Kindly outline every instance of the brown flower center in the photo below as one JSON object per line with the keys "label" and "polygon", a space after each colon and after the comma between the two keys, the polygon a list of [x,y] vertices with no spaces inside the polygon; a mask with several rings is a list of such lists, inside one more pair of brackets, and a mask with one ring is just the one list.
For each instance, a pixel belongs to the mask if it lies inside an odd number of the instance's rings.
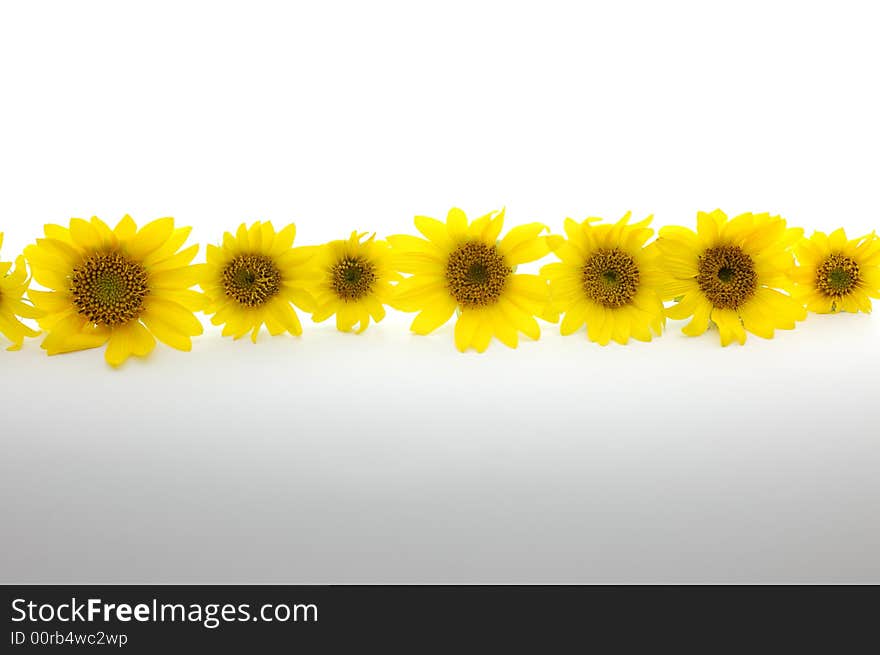
{"label": "brown flower center", "polygon": [[828,256],[817,268],[816,283],[818,290],[826,296],[834,298],[840,298],[847,295],[856,288],[861,279],[861,274],[859,266],[853,259],[840,254],[835,253]]}
{"label": "brown flower center", "polygon": [[138,318],[143,310],[143,302],[149,292],[147,271],[140,264],[117,252],[93,254],[73,269],[70,290],[73,302],[78,312],[94,324],[108,326],[122,325]]}
{"label": "brown flower center", "polygon": [[222,281],[226,295],[240,304],[252,308],[259,307],[279,293],[281,286],[281,272],[270,257],[258,254],[237,255],[227,264],[222,273]]}
{"label": "brown flower center", "polygon": [[598,304],[611,308],[620,307],[631,302],[638,290],[640,274],[637,264],[630,255],[618,248],[598,250],[589,257],[582,268],[582,283],[586,296]]}
{"label": "brown flower center", "polygon": [[752,258],[738,246],[726,245],[707,249],[699,256],[697,282],[704,295],[716,309],[737,309],[755,293],[758,285],[758,278]]}
{"label": "brown flower center", "polygon": [[345,302],[356,301],[368,295],[372,290],[377,277],[374,264],[359,255],[354,257],[345,257],[332,266],[330,273],[331,285],[337,296]]}
{"label": "brown flower center", "polygon": [[448,290],[461,307],[475,307],[491,305],[498,301],[512,271],[494,246],[489,246],[480,242],[471,242],[458,246],[449,257],[446,270]]}

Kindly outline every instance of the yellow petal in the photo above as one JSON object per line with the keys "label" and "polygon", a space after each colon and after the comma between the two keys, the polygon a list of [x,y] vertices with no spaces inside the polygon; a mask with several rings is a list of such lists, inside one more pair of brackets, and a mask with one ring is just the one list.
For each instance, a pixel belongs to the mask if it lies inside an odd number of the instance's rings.
{"label": "yellow petal", "polygon": [[200,246],[196,244],[186,249],[156,263],[151,266],[151,270],[155,272],[184,267],[189,265],[198,252]]}
{"label": "yellow petal", "polygon": [[529,311],[518,304],[516,299],[508,297],[499,300],[498,306],[503,310],[506,316],[515,326],[517,330],[525,334],[531,339],[536,340],[540,338],[540,329],[534,317]]}
{"label": "yellow petal", "polygon": [[701,242],[704,247],[711,247],[717,244],[719,240],[721,226],[726,218],[724,214],[720,210],[716,210],[710,213],[698,212],[697,221],[697,232]]}
{"label": "yellow petal", "polygon": [[560,326],[560,331],[562,335],[569,335],[574,333],[585,324],[588,307],[587,302],[582,301],[567,310]]}
{"label": "yellow petal", "polygon": [[494,334],[502,343],[511,348],[517,348],[518,344],[518,334],[515,327],[506,315],[502,306],[497,305],[488,311],[488,317],[491,322],[491,327]]}
{"label": "yellow petal", "polygon": [[150,343],[147,353],[155,343],[153,337],[146,332],[148,339],[142,339],[140,334],[134,326],[140,326],[137,320],[112,329],[105,353],[105,358],[108,364],[115,367],[122,365],[129,357],[145,350],[146,344]]}
{"label": "yellow petal", "polygon": [[693,315],[698,303],[705,302],[700,294],[696,292],[687,293],[679,302],[673,304],[665,309],[666,316],[675,320],[683,320]]}
{"label": "yellow petal", "polygon": [[714,308],[711,313],[711,319],[718,326],[721,343],[722,346],[727,346],[735,340],[742,345],[746,340],[746,332],[738,315],[735,310]]}
{"label": "yellow petal", "polygon": [[336,324],[339,331],[347,332],[351,331],[358,318],[355,308],[345,302],[340,307],[336,315]]}
{"label": "yellow petal", "polygon": [[465,214],[460,208],[453,208],[448,212],[447,219],[447,232],[450,239],[454,242],[458,242],[465,239],[467,235],[467,228],[468,222]]}
{"label": "yellow petal", "polygon": [[402,311],[416,311],[426,306],[428,302],[436,296],[448,296],[445,279],[438,276],[416,275],[400,282],[396,287],[390,301],[392,306]]}
{"label": "yellow petal", "polygon": [[631,334],[630,325],[630,316],[625,307],[621,309],[608,310],[613,320],[612,339],[619,344],[624,345],[628,343]]}
{"label": "yellow petal", "polygon": [[528,274],[513,274],[508,279],[504,293],[534,315],[539,315],[546,309],[550,301],[550,289],[546,280],[540,276]]}
{"label": "yellow petal", "polygon": [[129,240],[136,234],[137,228],[135,223],[131,217],[126,214],[119,222],[114,229],[115,234],[119,240]]}
{"label": "yellow petal", "polygon": [[692,321],[682,328],[682,332],[689,336],[698,336],[703,334],[708,328],[708,324],[712,307],[710,303],[704,299],[700,299],[695,306]]}
{"label": "yellow petal", "polygon": [[486,351],[491,341],[493,334],[493,327],[489,311],[482,311],[478,313],[478,324],[472,342],[475,349],[481,353]]}
{"label": "yellow petal", "polygon": [[105,327],[96,327],[88,324],[84,317],[76,313],[71,313],[54,324],[51,330],[43,341],[41,347],[46,350],[49,355],[53,355],[98,347],[106,343],[110,335],[110,329]]}
{"label": "yellow petal", "polygon": [[47,238],[36,240],[37,247],[30,246],[26,249],[26,253],[30,253],[33,262],[43,267],[50,268],[64,274],[69,274],[75,266],[81,263],[83,255],[67,242],[56,239]]}
{"label": "yellow petal", "polygon": [[146,313],[141,319],[154,337],[165,344],[175,349],[183,351],[190,351],[192,347],[191,337],[183,333],[178,329],[162,320],[155,314]]}
{"label": "yellow petal", "polygon": [[512,228],[498,245],[498,252],[512,265],[533,261],[549,253],[550,247],[546,239],[539,239],[538,235],[549,228],[539,223],[531,223]]}
{"label": "yellow petal", "polygon": [[383,304],[374,297],[370,296],[365,299],[364,302],[367,309],[375,322],[377,323],[383,320],[386,316],[386,312]]}
{"label": "yellow petal", "polygon": [[452,247],[453,243],[450,238],[445,224],[435,219],[423,216],[416,216],[414,220],[417,229],[428,239],[432,242],[445,249]]}
{"label": "yellow petal", "polygon": [[[165,269],[175,267],[167,261],[174,258],[178,255],[178,250],[184,245],[190,234],[193,228],[188,227],[175,228],[172,232],[170,237],[159,247],[143,259],[143,264],[147,267],[155,269],[160,267]],[[188,252],[193,248],[198,252],[198,244],[183,252]]]}
{"label": "yellow petal", "polygon": [[102,245],[102,240],[100,235],[89,222],[78,218],[73,218],[70,222],[70,234],[73,241],[79,248],[89,251],[97,249]]}
{"label": "yellow petal", "polygon": [[460,352],[464,352],[472,343],[477,330],[479,326],[479,318],[476,311],[470,310],[463,310],[459,316],[455,326],[455,341],[456,347]]}
{"label": "yellow petal", "polygon": [[455,310],[456,306],[456,302],[449,296],[444,296],[436,302],[431,303],[416,316],[411,325],[411,330],[417,334],[424,335],[428,334],[447,322]]}
{"label": "yellow petal", "polygon": [[160,247],[169,239],[174,229],[174,223],[173,218],[167,217],[155,220],[149,223],[139,230],[135,236],[126,244],[126,248],[129,255],[136,260],[141,261],[154,251]]}
{"label": "yellow petal", "polygon": [[398,254],[409,252],[421,253],[435,257],[439,260],[442,256],[442,250],[435,244],[431,241],[410,235],[394,235],[387,237],[388,242]]}
{"label": "yellow petal", "polygon": [[275,237],[273,245],[268,252],[269,256],[276,257],[280,255],[291,248],[294,242],[296,233],[296,228],[295,224],[289,224],[279,232]]}
{"label": "yellow petal", "polygon": [[203,330],[201,323],[192,312],[175,302],[156,296],[148,296],[144,303],[145,307],[144,316],[154,316],[183,334],[194,336],[201,334]]}
{"label": "yellow petal", "polygon": [[829,234],[828,237],[829,245],[832,252],[840,252],[846,247],[847,241],[845,232],[843,228],[838,228]]}
{"label": "yellow petal", "polygon": [[588,318],[592,318],[588,324],[588,335],[591,340],[603,346],[607,345],[610,341],[612,337],[614,328],[614,318],[612,310],[596,305],[588,313]]}
{"label": "yellow petal", "polygon": [[490,214],[490,219],[480,236],[480,240],[488,244],[493,244],[497,241],[503,226],[505,212],[504,208],[494,215]]}

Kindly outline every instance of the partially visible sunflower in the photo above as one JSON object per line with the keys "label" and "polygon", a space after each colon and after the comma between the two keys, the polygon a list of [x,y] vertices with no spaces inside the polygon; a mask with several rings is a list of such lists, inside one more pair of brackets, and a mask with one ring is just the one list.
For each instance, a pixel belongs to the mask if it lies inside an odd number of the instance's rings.
{"label": "partially visible sunflower", "polygon": [[252,340],[255,344],[261,327],[265,324],[270,334],[274,336],[287,332],[298,337],[303,331],[293,305],[307,312],[315,312],[314,298],[308,290],[321,275],[313,260],[317,251],[315,247],[292,247],[297,229],[292,223],[277,233],[271,223],[256,221],[249,228],[243,223],[235,234],[224,232],[222,246],[207,245],[207,261],[200,283],[206,295],[205,313],[212,314],[211,323],[224,326],[221,334],[239,339],[250,331]]}
{"label": "partially visible sunflower", "polygon": [[37,309],[44,313],[37,321],[48,333],[41,345],[50,355],[98,347],[107,344],[105,360],[113,366],[119,366],[133,355],[144,357],[152,351],[157,339],[176,349],[187,351],[191,349],[191,337],[202,333],[202,325],[194,315],[200,304],[200,294],[190,288],[196,281],[196,267],[189,265],[200,247],[196,244],[180,251],[192,228],[175,228],[173,218],[160,218],[138,230],[132,218],[126,214],[112,231],[101,219],[71,219],[69,228],[51,224],[44,227],[45,237],[24,250],[35,280],[50,291],[29,290],[28,294]]}
{"label": "partially visible sunflower", "polygon": [[[0,261],[0,333],[13,343],[6,350],[19,350],[22,346],[25,337],[36,337],[40,333],[28,327],[20,321],[18,317],[29,318],[36,318],[40,316],[40,312],[30,304],[23,301],[22,297],[28,287],[30,280],[27,275],[26,263],[23,256],[18,256],[13,270],[12,263]],[[2,247],[4,234],[0,232],[0,247]]]}
{"label": "partially visible sunflower", "polygon": [[821,232],[814,232],[810,239],[804,238],[796,245],[795,250],[799,265],[792,274],[796,283],[793,295],[805,305],[809,311],[822,313],[871,311],[871,298],[880,299],[880,240],[875,233],[848,240],[842,227],[827,235]]}
{"label": "partially visible sunflower", "polygon": [[534,316],[556,320],[550,308],[548,283],[541,276],[514,273],[516,266],[539,259],[549,252],[548,239],[539,235],[548,228],[538,222],[512,228],[503,239],[499,240],[504,218],[504,211],[490,213],[469,223],[463,211],[454,207],[448,214],[446,223],[423,216],[415,217],[415,226],[427,239],[406,235],[387,237],[395,255],[395,265],[398,270],[413,275],[398,284],[391,304],[402,311],[419,312],[410,328],[417,334],[428,334],[448,321],[457,309],[459,313],[455,328],[455,345],[461,352],[473,346],[479,353],[486,350],[493,336],[512,348],[518,345],[518,331],[534,339],[539,339],[540,329]]}
{"label": "partially visible sunflower", "polygon": [[384,305],[389,303],[393,291],[392,282],[397,282],[402,278],[391,266],[390,246],[384,241],[377,241],[374,234],[365,240],[366,233],[359,234],[355,230],[347,240],[333,241],[321,247],[316,258],[316,264],[324,274],[313,289],[316,301],[316,308],[312,317],[315,322],[322,322],[335,314],[337,328],[341,331],[350,332],[358,323],[357,333],[361,333],[368,327],[371,317],[377,323],[386,316]]}
{"label": "partially visible sunflower", "polygon": [[653,332],[660,335],[665,324],[664,307],[658,290],[663,278],[657,266],[655,252],[644,245],[654,232],[649,226],[652,217],[628,226],[631,213],[627,214],[615,224],[592,225],[599,218],[589,218],[580,223],[568,218],[563,225],[568,238],[556,237],[551,241],[554,253],[562,261],[545,265],[540,272],[550,280],[551,295],[555,308],[565,314],[560,327],[562,335],[570,335],[586,323],[588,339],[605,346],[612,340],[625,345],[630,337],[643,341],[651,341]]}
{"label": "partially visible sunflower", "polygon": [[718,328],[722,347],[734,341],[744,344],[747,331],[765,338],[772,338],[775,329],[794,329],[796,321],[804,320],[806,314],[802,304],[779,290],[790,290],[793,265],[792,247],[802,236],[801,228],[787,228],[785,220],[775,215],[746,213],[729,220],[723,212],[716,210],[710,213],[698,212],[696,232],[680,226],[667,226],[660,229],[656,247],[660,254],[659,264],[667,279],[661,288],[664,299],[676,298],[680,301],[666,309],[667,316],[674,319],[693,318],[682,330],[686,335],[695,336],[705,333],[711,320]]}

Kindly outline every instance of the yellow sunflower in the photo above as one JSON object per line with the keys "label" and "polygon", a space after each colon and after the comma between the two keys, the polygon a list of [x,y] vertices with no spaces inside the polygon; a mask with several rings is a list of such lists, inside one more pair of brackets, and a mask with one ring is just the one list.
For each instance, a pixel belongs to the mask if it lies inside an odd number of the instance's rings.
{"label": "yellow sunflower", "polygon": [[406,235],[397,235],[387,238],[395,254],[396,269],[413,275],[398,283],[391,305],[403,311],[419,312],[410,328],[417,334],[428,334],[448,321],[457,309],[459,313],[455,328],[455,344],[461,352],[473,346],[479,353],[486,350],[493,336],[511,348],[517,347],[519,331],[536,340],[541,334],[535,316],[554,320],[549,304],[549,290],[546,280],[537,275],[518,274],[514,272],[517,265],[539,259],[549,252],[547,238],[538,235],[547,229],[543,224],[533,223],[513,228],[499,241],[504,219],[504,211],[490,213],[469,223],[461,209],[451,209],[445,223],[422,215],[415,218],[415,226],[427,239]]}
{"label": "yellow sunflower", "polygon": [[[23,301],[22,297],[28,286],[30,280],[27,276],[26,266],[24,257],[20,256],[16,259],[14,270],[11,262],[0,262],[0,333],[13,343],[6,350],[19,350],[22,346],[25,337],[36,337],[40,333],[28,327],[20,321],[18,317],[29,318],[36,318],[40,317],[40,312],[30,304]],[[2,247],[4,234],[0,232],[0,247]]]}
{"label": "yellow sunflower", "polygon": [[795,250],[799,265],[793,275],[796,284],[793,295],[805,305],[809,311],[820,313],[871,311],[871,298],[880,299],[880,238],[874,233],[848,241],[844,229],[837,229],[828,235],[816,231],[809,239],[804,238],[796,245]]}
{"label": "yellow sunflower", "polygon": [[361,333],[368,327],[371,317],[377,323],[386,316],[384,305],[389,303],[393,291],[392,282],[398,282],[401,277],[391,266],[390,246],[384,241],[375,241],[375,234],[365,240],[366,234],[358,234],[355,230],[348,239],[333,241],[320,248],[316,258],[316,264],[323,274],[313,290],[316,301],[316,309],[312,317],[315,322],[322,322],[335,314],[337,328],[341,331],[350,332],[358,323],[357,333]]}
{"label": "yellow sunflower", "polygon": [[69,228],[51,224],[44,227],[45,237],[24,250],[35,280],[50,291],[29,290],[28,294],[36,307],[45,314],[37,320],[47,334],[41,345],[50,355],[98,347],[107,344],[105,360],[113,366],[119,366],[132,355],[143,357],[152,352],[157,339],[174,348],[186,351],[191,350],[191,337],[202,333],[202,325],[194,315],[200,303],[200,294],[190,288],[195,282],[197,268],[189,265],[198,251],[198,244],[180,251],[192,228],[175,228],[173,218],[160,218],[139,229],[127,214],[112,231],[101,219],[71,219]]}
{"label": "yellow sunflower", "polygon": [[747,331],[765,338],[772,338],[775,329],[794,329],[796,321],[805,319],[805,310],[800,303],[779,290],[790,290],[793,265],[792,247],[802,236],[801,228],[787,228],[785,220],[775,215],[746,213],[729,220],[723,212],[716,210],[710,213],[698,212],[696,233],[684,227],[668,226],[660,229],[656,247],[660,254],[659,264],[666,278],[662,288],[663,299],[679,299],[677,303],[666,309],[667,316],[674,319],[693,318],[682,330],[686,335],[695,336],[705,333],[711,320],[718,328],[723,347],[735,340],[744,344]]}
{"label": "yellow sunflower", "polygon": [[551,242],[554,253],[562,261],[545,265],[540,272],[550,280],[551,296],[556,309],[565,313],[560,327],[562,335],[570,335],[586,323],[588,339],[606,346],[612,339],[621,344],[627,343],[630,337],[644,341],[652,340],[652,333],[661,334],[665,322],[664,309],[659,290],[662,279],[653,249],[645,248],[645,243],[654,232],[649,226],[652,217],[628,226],[631,213],[627,213],[617,224],[592,225],[599,218],[589,218],[580,223],[568,218],[563,225],[568,238],[554,237]]}
{"label": "yellow sunflower", "polygon": [[272,336],[287,332],[298,337],[303,331],[293,305],[307,312],[315,312],[315,301],[309,290],[321,273],[313,262],[317,249],[313,247],[293,247],[296,229],[292,223],[277,233],[270,222],[257,221],[249,227],[242,223],[235,234],[224,232],[222,246],[207,245],[207,261],[200,283],[206,295],[205,313],[212,314],[211,323],[224,326],[221,334],[239,339],[250,331],[252,340],[255,344],[258,334],[264,323]]}

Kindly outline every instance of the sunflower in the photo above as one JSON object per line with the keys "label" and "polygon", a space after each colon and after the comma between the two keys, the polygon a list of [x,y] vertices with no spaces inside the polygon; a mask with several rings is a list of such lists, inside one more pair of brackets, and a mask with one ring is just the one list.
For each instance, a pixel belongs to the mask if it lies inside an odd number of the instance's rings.
{"label": "sunflower", "polygon": [[809,239],[804,238],[796,245],[795,250],[799,265],[793,275],[795,282],[794,296],[804,304],[809,311],[820,313],[871,311],[871,298],[880,298],[880,238],[874,233],[848,241],[844,229],[837,229],[828,235],[816,231]]}
{"label": "sunflower", "polygon": [[315,311],[315,303],[309,288],[321,274],[313,262],[317,249],[313,247],[292,247],[296,232],[296,226],[291,224],[277,233],[271,223],[257,221],[248,228],[245,224],[240,225],[235,235],[229,232],[224,233],[221,246],[207,245],[207,261],[200,283],[206,295],[205,313],[212,314],[211,323],[224,326],[221,334],[239,339],[250,331],[254,344],[264,323],[272,336],[287,332],[298,337],[302,332],[301,324],[292,304],[307,312]]}
{"label": "sunflower", "polygon": [[389,303],[393,291],[392,282],[398,282],[401,277],[391,266],[390,246],[384,241],[375,241],[375,234],[364,240],[366,234],[358,234],[355,230],[348,239],[333,241],[320,248],[316,257],[316,263],[323,275],[312,290],[316,300],[316,308],[312,317],[315,322],[321,322],[336,314],[336,326],[340,331],[349,332],[358,324],[357,333],[361,333],[368,327],[371,317],[377,323],[386,316],[384,305]]}
{"label": "sunflower", "polygon": [[[25,337],[36,337],[40,333],[28,327],[20,321],[18,317],[29,318],[36,318],[40,317],[40,312],[30,304],[23,301],[22,297],[28,286],[30,280],[27,276],[26,266],[24,257],[20,256],[16,259],[14,270],[11,262],[0,262],[0,333],[13,343],[6,350],[19,350],[22,346]],[[0,232],[0,247],[2,247],[4,234]]]}
{"label": "sunflower", "polygon": [[541,335],[535,316],[554,320],[549,303],[549,290],[546,280],[537,275],[518,274],[514,272],[517,265],[539,259],[550,251],[546,237],[538,236],[548,228],[537,222],[513,228],[499,241],[504,219],[504,211],[490,213],[469,223],[463,211],[454,207],[448,214],[446,223],[422,215],[415,218],[415,226],[427,239],[406,235],[397,235],[387,238],[395,254],[396,269],[413,275],[398,283],[391,305],[403,311],[419,313],[410,327],[414,333],[425,335],[447,322],[455,311],[460,311],[455,328],[455,345],[462,352],[472,346],[480,353],[486,350],[493,336],[511,348],[517,347],[519,331],[536,340]]}
{"label": "sunflower", "polygon": [[661,291],[665,300],[675,298],[680,301],[666,309],[667,316],[674,319],[692,318],[682,331],[689,336],[696,336],[705,332],[711,320],[718,328],[722,347],[735,340],[743,345],[748,331],[765,338],[772,338],[775,329],[794,329],[796,321],[805,319],[805,311],[800,303],[779,290],[790,290],[793,264],[792,247],[802,236],[802,229],[786,227],[786,222],[778,216],[746,213],[729,220],[723,212],[716,210],[710,213],[698,212],[696,233],[684,227],[668,226],[660,229],[659,238],[655,243],[660,255],[659,264],[666,278]]}
{"label": "sunflower", "polygon": [[174,348],[186,351],[191,350],[191,337],[202,333],[202,325],[192,312],[198,309],[200,295],[189,288],[195,283],[197,268],[189,265],[199,249],[197,244],[180,251],[192,228],[175,228],[173,218],[160,218],[139,229],[127,214],[112,231],[101,219],[71,219],[69,228],[51,224],[44,227],[45,237],[25,249],[25,255],[31,266],[34,279],[49,291],[29,290],[28,295],[43,315],[37,322],[48,333],[41,345],[50,355],[98,347],[107,344],[105,360],[113,366],[119,366],[132,355],[143,357],[152,352],[157,339]]}
{"label": "sunflower", "polygon": [[540,272],[550,280],[551,294],[555,308],[565,313],[560,327],[562,335],[570,335],[586,323],[588,339],[606,346],[612,338],[621,345],[627,343],[630,337],[644,341],[652,340],[652,331],[658,335],[662,332],[665,321],[663,304],[658,290],[663,279],[657,266],[654,250],[643,246],[654,232],[649,226],[651,217],[632,225],[627,225],[632,213],[628,213],[615,224],[591,225],[600,219],[590,218],[580,223],[568,218],[563,225],[568,238],[556,237],[551,241],[554,253],[562,261],[545,265]]}

